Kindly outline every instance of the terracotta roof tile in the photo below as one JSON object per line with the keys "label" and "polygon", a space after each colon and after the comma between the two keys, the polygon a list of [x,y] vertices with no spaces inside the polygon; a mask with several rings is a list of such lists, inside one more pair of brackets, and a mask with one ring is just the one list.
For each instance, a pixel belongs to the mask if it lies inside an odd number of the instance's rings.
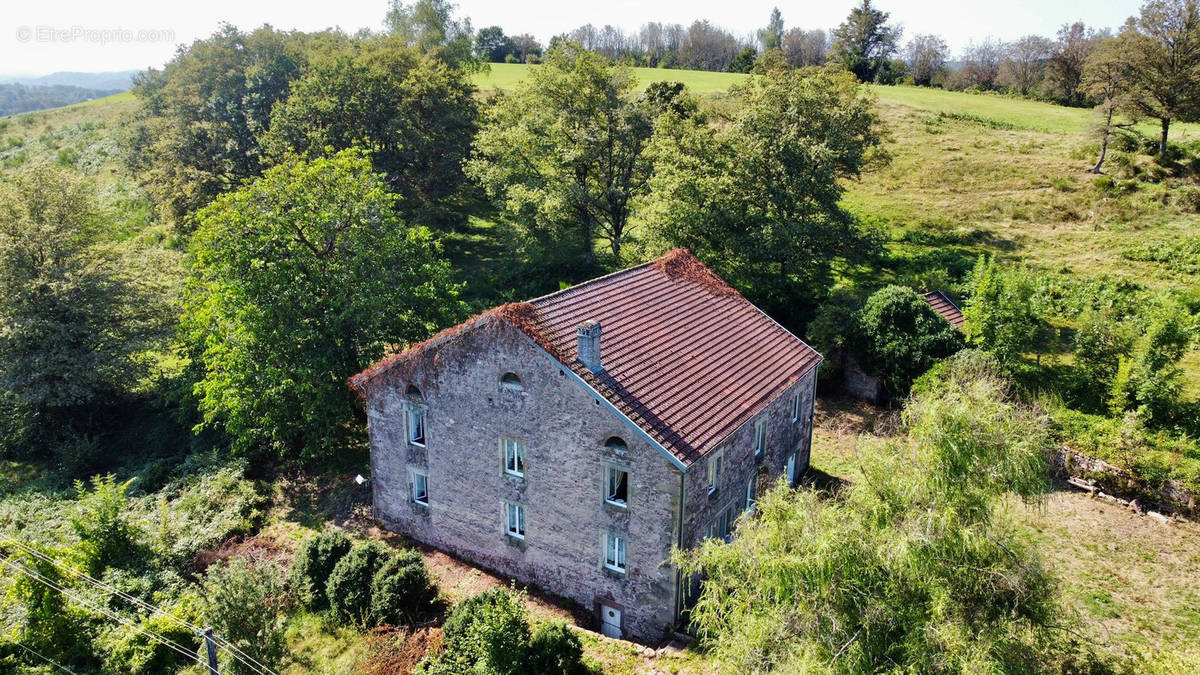
{"label": "terracotta roof tile", "polygon": [[923,295],[928,304],[956,328],[962,329],[964,318],[960,309],[941,291],[932,291]]}
{"label": "terracotta roof tile", "polygon": [[[445,333],[457,332],[492,315],[510,321],[591,386],[685,465],[697,460],[823,360],[819,354],[760,311],[685,250],[675,250],[658,259],[524,303],[502,306]],[[603,370],[593,373],[578,361],[577,327],[587,319],[601,322]],[[376,375],[440,339],[437,335],[428,342],[383,361],[351,379],[351,385],[360,390]]]}

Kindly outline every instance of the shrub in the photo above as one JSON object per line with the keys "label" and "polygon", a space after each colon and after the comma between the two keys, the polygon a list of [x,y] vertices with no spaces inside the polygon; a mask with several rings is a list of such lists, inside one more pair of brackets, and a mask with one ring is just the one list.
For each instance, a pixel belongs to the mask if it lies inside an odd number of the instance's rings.
{"label": "shrub", "polygon": [[370,616],[375,625],[408,623],[427,613],[431,608],[436,597],[436,592],[422,558],[418,552],[412,549],[391,556],[379,569],[371,583]]}
{"label": "shrub", "polygon": [[326,585],[335,565],[351,550],[352,544],[346,535],[337,531],[326,531],[305,541],[296,554],[291,572],[292,588],[301,604],[310,609],[317,610],[328,608],[328,598],[326,594]]}
{"label": "shrub", "polygon": [[415,673],[426,675],[447,675],[470,672],[504,675],[524,673],[530,640],[530,632],[522,595],[503,588],[494,588],[465,600],[453,608],[443,627],[443,652],[422,662]]}
{"label": "shrub", "polygon": [[110,565],[125,565],[133,562],[141,556],[142,549],[138,542],[140,531],[128,520],[129,500],[127,492],[132,480],[119,484],[113,475],[95,476],[90,483],[90,490],[81,480],[75,483],[79,512],[70,518],[72,528],[80,541],[80,549],[84,564],[90,574],[97,575]]}
{"label": "shrub", "polygon": [[118,625],[96,642],[103,651],[106,672],[117,672],[132,675],[148,675],[156,673],[175,673],[183,670],[194,662],[165,644],[146,637],[142,631],[160,635],[190,650],[201,648],[200,640],[193,631],[177,622],[173,617],[180,617],[194,623],[201,621],[190,606],[177,603],[164,608],[173,616],[155,614],[144,618],[133,626]]}
{"label": "shrub", "polygon": [[372,583],[377,573],[385,564],[391,556],[390,550],[375,540],[357,544],[335,564],[327,580],[326,593],[331,610],[338,621],[361,628],[368,627],[372,616]]}
{"label": "shrub", "polygon": [[853,319],[852,340],[866,370],[880,378],[891,394],[901,396],[906,395],[914,379],[939,360],[954,353],[963,347],[963,339],[960,333],[911,288],[890,285],[872,295]]}
{"label": "shrub", "polygon": [[563,622],[548,622],[540,625],[534,632],[530,642],[526,667],[526,672],[538,675],[569,675],[586,671],[582,663],[582,646],[579,637]]}
{"label": "shrub", "polygon": [[[277,565],[252,561],[244,557],[231,559],[227,564],[210,566],[204,584],[205,605],[203,614],[206,621],[221,638],[270,668],[277,669],[286,656],[285,631],[283,621],[287,597],[284,572]],[[259,673],[237,660],[225,662],[224,667],[229,672],[237,674]]]}

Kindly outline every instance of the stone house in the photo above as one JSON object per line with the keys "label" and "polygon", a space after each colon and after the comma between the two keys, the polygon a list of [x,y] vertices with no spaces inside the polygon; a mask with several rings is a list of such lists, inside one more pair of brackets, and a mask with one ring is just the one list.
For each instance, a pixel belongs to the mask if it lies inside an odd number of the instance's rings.
{"label": "stone house", "polygon": [[500,306],[377,363],[349,381],[365,400],[370,434],[374,514],[386,527],[492,570],[574,600],[593,611],[604,634],[654,642],[678,626],[688,586],[668,560],[674,547],[689,548],[706,537],[725,537],[761,491],[783,477],[794,483],[808,466],[817,370],[823,357],[768,317],[686,251],[679,252],[527,302]]}

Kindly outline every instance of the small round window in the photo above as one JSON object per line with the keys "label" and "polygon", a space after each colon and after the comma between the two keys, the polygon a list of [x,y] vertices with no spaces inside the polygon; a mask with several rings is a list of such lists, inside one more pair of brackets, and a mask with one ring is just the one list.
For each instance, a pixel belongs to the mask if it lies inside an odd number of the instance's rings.
{"label": "small round window", "polygon": [[604,444],[607,449],[620,453],[625,453],[629,449],[625,441],[618,436],[608,437]]}
{"label": "small round window", "polygon": [[506,372],[501,378],[501,385],[504,389],[512,391],[521,391],[524,389],[522,381],[518,375],[512,372]]}
{"label": "small round window", "polygon": [[407,388],[405,392],[406,397],[412,401],[417,402],[423,402],[423,397],[419,388],[410,384]]}

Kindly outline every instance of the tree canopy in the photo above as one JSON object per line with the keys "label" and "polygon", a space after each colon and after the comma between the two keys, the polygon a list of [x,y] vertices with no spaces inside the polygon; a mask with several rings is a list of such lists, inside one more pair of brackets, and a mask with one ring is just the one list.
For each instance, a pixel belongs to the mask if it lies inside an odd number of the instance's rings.
{"label": "tree canopy", "polygon": [[690,613],[692,623],[719,662],[738,672],[873,672],[892,669],[904,672],[1059,672],[1071,650],[1054,630],[1061,617],[1054,578],[1004,507],[1012,497],[1037,502],[1049,487],[1045,457],[1052,443],[1045,417],[1016,400],[983,355],[964,351],[941,373],[941,382],[909,403],[903,414],[903,434],[860,451],[862,474],[833,498],[810,489],[792,490],[782,483],[758,499],[754,518],[740,518],[732,542],[708,539],[692,552],[675,554],[684,574],[702,578],[700,596]]}
{"label": "tree canopy", "polygon": [[202,374],[195,388],[207,423],[221,425],[232,437],[235,450],[314,455],[330,451],[346,441],[354,408],[346,379],[382,355],[385,346],[417,341],[461,315],[450,268],[428,228],[403,224],[396,214],[394,196],[360,151],[345,151],[328,158],[288,160],[241,189],[221,196],[198,215],[199,227],[192,240],[193,267],[185,295],[183,329]]}
{"label": "tree canopy", "polygon": [[162,304],[133,279],[112,251],[99,245],[98,236],[104,227],[91,185],[62,168],[42,165],[17,173],[0,186],[0,417],[0,448],[10,442],[25,450],[62,440],[64,433],[92,419],[97,409],[114,403],[114,397],[146,374],[145,361],[137,357],[165,322]]}
{"label": "tree canopy", "polygon": [[389,186],[402,197],[397,208],[412,223],[434,226],[450,225],[461,219],[456,201],[465,180],[462,167],[478,120],[473,87],[461,71],[385,37],[364,43],[357,51],[340,53],[317,63],[292,86],[290,96],[273,109],[269,129],[261,138],[264,153],[273,163],[292,153],[315,157],[357,147],[368,151],[376,171],[384,175]]}
{"label": "tree canopy", "polygon": [[878,72],[884,67],[896,50],[902,35],[902,29],[888,24],[889,14],[873,7],[870,0],[862,0],[861,4],[851,9],[847,19],[833,31],[834,39],[830,57],[865,83],[874,81]]}
{"label": "tree canopy", "polygon": [[594,245],[597,238],[606,244],[614,260],[621,260],[622,246],[632,224],[633,200],[645,191],[651,168],[645,150],[653,131],[655,115],[663,105],[649,106],[633,96],[635,81],[628,69],[610,66],[605,59],[570,42],[560,42],[548,51],[544,65],[532,70],[526,80],[487,110],[466,171],[485,188],[509,216],[547,246],[566,247],[589,265],[595,258]]}
{"label": "tree canopy", "polygon": [[914,380],[937,362],[953,354],[964,346],[962,335],[911,288],[892,285],[875,292],[854,316],[850,338],[866,371],[880,378],[889,392],[895,396],[905,396]]}
{"label": "tree canopy", "polygon": [[739,92],[737,111],[729,124],[718,127],[688,124],[673,120],[659,127],[653,152],[655,168],[643,216],[661,247],[687,247],[774,316],[788,322],[817,304],[827,291],[835,260],[855,259],[874,250],[874,244],[840,203],[845,179],[856,177],[878,158],[882,129],[871,98],[850,74],[834,70],[776,70],[754,79]]}
{"label": "tree canopy", "polygon": [[1138,16],[1130,18],[1120,33],[1127,80],[1127,108],[1137,116],[1158,119],[1160,126],[1159,156],[1165,157],[1169,129],[1172,121],[1189,121],[1200,119],[1200,3],[1195,0],[1147,0],[1142,6]]}

